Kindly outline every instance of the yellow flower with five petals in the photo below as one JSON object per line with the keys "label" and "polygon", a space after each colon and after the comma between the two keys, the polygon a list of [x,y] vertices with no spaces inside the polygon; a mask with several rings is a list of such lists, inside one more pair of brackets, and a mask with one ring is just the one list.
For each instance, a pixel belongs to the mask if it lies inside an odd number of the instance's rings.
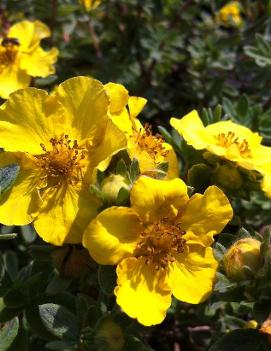
{"label": "yellow flower with five petals", "polygon": [[89,184],[94,181],[97,168],[104,171],[107,167],[113,154],[126,146],[126,140],[124,134],[113,124],[108,115],[109,100],[103,85],[99,81],[85,77],[77,77],[68,80],[58,86],[51,96],[46,91],[30,88],[19,90],[10,95],[9,99],[0,107],[0,140],[5,152],[0,153],[0,167],[19,163],[20,171],[12,187],[1,196],[0,203],[0,222],[7,225],[25,225],[34,221],[34,226],[40,236],[46,241],[56,245],[61,245],[65,243],[80,243],[83,231],[91,219],[95,217],[97,208],[101,204],[89,191]]}
{"label": "yellow flower with five petals", "polygon": [[194,110],[181,119],[171,118],[170,123],[179,133],[189,145],[193,146],[196,150],[206,150],[247,170],[254,170],[259,172],[263,177],[261,185],[262,189],[266,192],[267,196],[271,196],[271,148],[261,144],[262,138],[258,133],[253,132],[248,128],[235,123],[229,120],[217,122],[209,125],[205,127],[202,122],[197,112]]}
{"label": "yellow flower with five petals", "polygon": [[16,24],[11,27],[4,38],[0,38],[0,97],[7,99],[9,94],[19,89],[24,88],[30,85],[31,77],[46,77],[56,71],[53,64],[57,61],[58,51],[55,47],[48,51],[44,51],[40,45],[40,41],[45,38],[50,37],[51,34],[49,28],[41,22],[37,20],[33,22],[29,21],[23,21]]}
{"label": "yellow flower with five petals", "polygon": [[135,183],[131,191],[131,208],[123,207],[112,207],[103,211],[89,224],[83,236],[83,246],[88,249],[91,255],[99,264],[110,265],[117,265],[117,286],[114,291],[119,305],[131,318],[136,318],[142,324],[148,326],[162,322],[171,303],[171,294],[181,301],[196,304],[206,300],[212,291],[217,265],[210,246],[213,242],[213,236],[219,233],[232,217],[232,208],[227,198],[221,190],[214,186],[209,187],[203,195],[195,194],[189,199],[185,183],[181,179],[165,180],[159,180],[141,176]]}
{"label": "yellow flower with five petals", "polygon": [[127,140],[127,151],[131,159],[135,158],[138,160],[141,173],[151,176],[155,176],[160,165],[164,163],[168,164],[167,178],[171,179],[179,176],[179,171],[177,158],[175,153],[170,144],[166,143],[160,135],[152,133],[151,125],[147,124],[144,127],[140,122],[137,117],[143,109],[147,102],[145,98],[133,96],[129,96],[129,94],[125,87],[120,84],[108,83],[105,86],[110,98],[110,112],[113,122],[126,134]]}

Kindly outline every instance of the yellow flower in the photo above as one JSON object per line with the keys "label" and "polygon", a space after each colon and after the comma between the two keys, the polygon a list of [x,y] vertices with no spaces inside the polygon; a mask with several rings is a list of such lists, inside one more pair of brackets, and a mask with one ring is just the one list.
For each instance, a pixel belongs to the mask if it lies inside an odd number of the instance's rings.
{"label": "yellow flower", "polygon": [[176,155],[172,147],[167,143],[163,139],[159,134],[154,135],[151,129],[151,125],[147,124],[143,127],[139,120],[136,118],[142,110],[147,102],[147,100],[143,98],[130,95],[123,85],[112,83],[105,84],[105,86],[110,98],[110,111],[112,120],[122,131],[126,133],[127,139],[127,151],[131,159],[136,158],[139,163],[141,173],[151,176],[155,176],[159,167],[159,164],[168,163],[167,177],[170,179],[178,177],[179,173],[178,163]]}
{"label": "yellow flower", "polygon": [[83,5],[87,12],[88,11],[92,10],[94,9],[100,5],[102,1],[100,0],[79,0],[82,5]]}
{"label": "yellow flower", "polygon": [[217,21],[221,23],[226,27],[230,27],[234,26],[239,27],[242,25],[241,8],[240,3],[237,1],[231,1],[220,9],[218,14],[217,17]]}
{"label": "yellow flower", "polygon": [[268,196],[271,196],[271,148],[261,145],[262,137],[258,134],[243,126],[237,124],[231,121],[222,121],[211,124],[205,128],[196,110],[194,110],[181,119],[171,118],[170,123],[188,143],[198,150],[206,150],[213,154],[230,161],[241,167],[250,171],[255,170],[262,174],[263,178],[261,186]]}
{"label": "yellow flower", "polygon": [[46,91],[33,88],[27,88],[11,94],[9,99],[0,109],[0,143],[6,152],[0,154],[0,167],[16,163],[20,164],[20,172],[11,189],[2,195],[0,202],[0,222],[7,225],[24,225],[34,221],[34,225],[39,235],[46,241],[56,245],[81,242],[82,234],[85,227],[96,214],[96,209],[99,203],[88,190],[90,182],[94,181],[96,169],[105,170],[109,163],[111,156],[126,145],[125,135],[110,121],[107,113],[109,102],[108,97],[102,84],[98,81],[85,77],[77,77],[68,80],[58,86],[52,95],[48,95]]}
{"label": "yellow flower", "polygon": [[[232,280],[238,281],[248,279],[252,275],[257,273],[260,268],[262,264],[261,249],[261,242],[253,238],[249,237],[237,240],[234,244],[232,244],[225,254],[223,259],[225,271],[228,278]],[[248,273],[245,267],[249,267],[251,275]]]}
{"label": "yellow flower", "polygon": [[46,25],[39,21],[29,22],[31,21],[22,21],[12,26],[7,33],[5,38],[0,38],[0,97],[7,99],[9,94],[19,89],[24,88],[30,85],[31,77],[46,77],[55,72],[53,64],[57,61],[58,51],[55,47],[49,51],[45,51],[41,48],[40,43],[41,40],[50,36],[50,30]]}
{"label": "yellow flower", "polygon": [[214,186],[209,187],[203,195],[197,193],[189,199],[185,183],[181,179],[165,180],[153,179],[142,175],[135,183],[131,191],[131,208],[123,207],[111,207],[100,213],[89,225],[83,235],[83,246],[88,249],[90,254],[99,264],[110,265],[118,264],[117,269],[117,286],[114,291],[119,305],[131,318],[135,318],[144,325],[148,326],[162,322],[171,303],[171,294],[181,301],[196,304],[206,300],[212,291],[217,264],[210,246],[213,242],[213,236],[221,231],[232,217],[232,209],[228,200],[222,191]]}

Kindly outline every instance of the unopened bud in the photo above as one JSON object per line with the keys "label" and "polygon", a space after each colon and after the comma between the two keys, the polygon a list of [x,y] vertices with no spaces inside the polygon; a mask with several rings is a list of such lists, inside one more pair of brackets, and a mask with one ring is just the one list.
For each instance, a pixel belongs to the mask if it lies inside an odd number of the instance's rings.
{"label": "unopened bud", "polygon": [[125,188],[125,189],[129,190],[129,186],[126,180],[123,176],[118,174],[116,175],[113,174],[103,180],[101,189],[104,197],[108,202],[115,202],[118,196],[118,194],[121,188]]}
{"label": "unopened bud", "polygon": [[244,327],[244,328],[249,329],[256,329],[258,325],[257,321],[253,320],[248,320],[250,321],[247,321]]}
{"label": "unopened bud", "polygon": [[242,177],[239,172],[237,168],[229,165],[221,165],[217,170],[214,175],[216,184],[220,185],[224,188],[230,190],[235,190],[239,189],[242,185],[243,181],[242,182]]}
{"label": "unopened bud", "polygon": [[99,327],[98,328],[97,333],[95,337],[97,345],[98,344],[102,344],[106,346],[106,350],[115,351],[122,351],[125,343],[123,332],[120,326],[111,319],[107,319],[103,321],[102,321]]}
{"label": "unopened bud", "polygon": [[224,265],[226,274],[229,279],[234,280],[244,280],[249,278],[249,272],[254,273],[258,271],[261,266],[261,254],[260,252],[261,242],[255,239],[251,238],[245,238],[239,240],[232,245],[224,255]]}

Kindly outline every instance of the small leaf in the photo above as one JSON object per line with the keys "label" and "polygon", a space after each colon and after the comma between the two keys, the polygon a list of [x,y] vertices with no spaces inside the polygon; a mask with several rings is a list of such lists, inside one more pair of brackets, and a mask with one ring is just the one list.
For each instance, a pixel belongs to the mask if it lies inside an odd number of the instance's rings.
{"label": "small leaf", "polygon": [[0,240],[7,240],[14,239],[18,236],[17,235],[16,233],[12,233],[8,234],[3,234],[1,235],[0,233]]}
{"label": "small leaf", "polygon": [[48,330],[50,332],[58,338],[63,340],[70,341],[75,343],[79,342],[80,334],[80,325],[79,321],[76,316],[64,307],[56,304],[49,303],[45,304],[39,306],[40,316],[45,326]]}
{"label": "small leaf", "polygon": [[8,350],[8,349],[16,337],[18,333],[19,327],[19,322],[17,317],[14,318],[6,323],[0,330],[0,349],[1,351],[5,351]]}
{"label": "small leaf", "polygon": [[3,168],[0,168],[0,194],[2,194],[2,193],[10,188],[14,182],[19,172],[20,168],[20,166],[16,164],[13,164]]}

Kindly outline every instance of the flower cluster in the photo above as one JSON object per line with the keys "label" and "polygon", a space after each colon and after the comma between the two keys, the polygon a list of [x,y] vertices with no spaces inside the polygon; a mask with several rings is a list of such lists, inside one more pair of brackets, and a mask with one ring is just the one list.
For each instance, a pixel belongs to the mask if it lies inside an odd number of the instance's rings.
{"label": "flower cluster", "polygon": [[[40,238],[45,242],[58,247],[52,256],[65,271],[72,270],[75,277],[80,276],[80,271],[88,257],[82,251],[90,255],[97,265],[114,267],[117,276],[114,292],[117,305],[129,316],[145,326],[157,325],[165,319],[172,302],[172,297],[185,303],[198,304],[208,299],[214,288],[219,263],[213,252],[213,245],[217,237],[232,220],[234,213],[230,199],[232,189],[238,190],[243,187],[242,173],[250,177],[267,197],[271,197],[271,147],[263,145],[263,138],[257,133],[226,118],[205,126],[197,111],[193,111],[181,118],[171,118],[170,124],[183,143],[195,152],[209,165],[213,165],[216,175],[202,191],[197,192],[189,182],[188,171],[183,169],[175,151],[177,145],[163,138],[150,123],[142,124],[139,117],[148,101],[144,97],[132,96],[123,85],[111,82],[105,84],[93,78],[82,76],[71,78],[54,87],[51,93],[31,86],[31,77],[46,77],[53,73],[59,50],[55,48],[45,51],[40,46],[41,40],[50,36],[50,29],[39,21],[23,21],[12,26],[0,40],[0,96],[6,100],[0,107],[0,167],[4,170],[16,165],[19,172],[5,189],[1,189],[0,208],[0,223],[9,226],[24,226],[32,223]],[[262,242],[252,238],[243,238],[233,244],[223,257],[224,272],[231,281],[244,280],[259,273],[264,264],[262,257]],[[108,338],[110,342],[116,336],[121,349],[125,343],[121,328],[110,317],[101,323],[98,336]],[[241,22],[239,3],[233,2],[219,10],[219,19],[225,26],[230,22],[239,27]],[[87,12],[97,7],[101,1],[82,1],[81,2]],[[71,247],[72,261],[82,258],[75,270],[72,263],[65,258],[67,247]],[[261,327],[260,332],[270,335],[270,317]]]}
{"label": "flower cluster", "polygon": [[[202,302],[210,295],[215,279],[217,264],[212,251],[213,236],[219,234],[232,217],[232,208],[227,198],[221,190],[215,186],[209,187],[204,194],[195,194],[189,198],[187,185],[178,177],[178,165],[176,156],[171,146],[165,142],[161,136],[153,133],[150,126],[143,127],[137,117],[146,103],[144,98],[130,96],[123,86],[111,83],[104,85],[98,81],[87,77],[77,77],[68,80],[56,87],[52,94],[33,88],[27,88],[13,92],[0,109],[0,132],[1,146],[5,151],[0,154],[1,168],[17,163],[21,169],[13,184],[1,197],[0,222],[9,225],[25,225],[32,222],[39,236],[47,242],[56,245],[83,243],[96,262],[103,265],[117,265],[118,280],[115,290],[117,302],[126,313],[145,325],[157,324],[163,320],[171,303],[171,293],[179,300],[192,303]],[[130,207],[112,206],[101,211],[101,199],[90,191],[91,185],[96,183],[98,172],[106,172],[114,155],[118,156],[120,150],[126,151],[129,158],[139,160],[139,175],[131,185]],[[168,163],[168,168],[163,173],[162,180],[158,165]]]}

